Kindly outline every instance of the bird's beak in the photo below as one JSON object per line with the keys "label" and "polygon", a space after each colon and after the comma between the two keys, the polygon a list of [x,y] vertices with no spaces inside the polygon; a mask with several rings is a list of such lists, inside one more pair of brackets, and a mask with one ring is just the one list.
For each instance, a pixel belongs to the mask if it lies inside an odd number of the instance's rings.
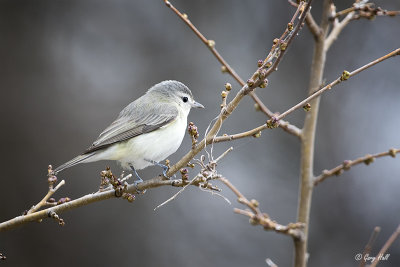
{"label": "bird's beak", "polygon": [[195,101],[192,103],[192,107],[197,108],[203,108],[205,107],[201,104]]}

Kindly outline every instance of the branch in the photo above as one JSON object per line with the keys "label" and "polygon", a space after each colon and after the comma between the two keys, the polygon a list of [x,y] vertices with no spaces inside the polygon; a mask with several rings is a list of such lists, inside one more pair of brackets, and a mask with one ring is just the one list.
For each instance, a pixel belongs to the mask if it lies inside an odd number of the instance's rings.
{"label": "branch", "polygon": [[48,204],[49,204],[48,201],[51,196],[62,186],[65,184],[65,180],[62,180],[54,189],[51,187],[49,187],[49,191],[48,192],[42,200],[37,204],[30,209],[27,213],[28,214],[34,213],[42,207]]}
{"label": "branch", "polygon": [[[235,134],[227,135],[229,134],[223,134],[225,135],[215,137],[213,141],[215,143],[230,141],[243,138],[249,137],[253,137],[257,138],[260,137],[262,131],[266,129],[271,129],[271,126],[268,122],[264,124],[252,129],[251,130]],[[287,121],[280,121],[280,124],[281,128],[286,129],[292,131],[296,131],[299,129],[294,129],[292,124],[291,126]],[[301,135],[301,130],[300,129],[297,133],[300,137]]]}
{"label": "branch", "polygon": [[275,123],[277,122],[291,113],[307,104],[309,101],[317,97],[326,91],[332,89],[332,87],[344,81],[373,66],[385,60],[395,56],[400,55],[400,47],[384,56],[373,61],[357,69],[352,72],[344,71],[341,76],[329,84],[320,89],[316,91],[307,98],[278,116],[272,118],[272,119]]}
{"label": "branch", "polygon": [[271,267],[278,267],[278,265],[277,265],[269,258],[267,258],[266,261],[267,265]]}
{"label": "branch", "polygon": [[248,207],[251,210],[244,210],[235,208],[234,211],[235,213],[244,215],[249,217],[249,223],[253,225],[260,225],[264,227],[264,230],[272,230],[276,232],[288,235],[295,239],[302,239],[304,234],[302,230],[304,226],[302,223],[291,223],[285,226],[278,223],[270,219],[269,215],[265,213],[261,213],[260,209],[258,208],[259,204],[257,200],[253,199],[250,201],[232,184],[224,177],[219,178],[238,198],[238,202]]}
{"label": "branch", "polygon": [[[283,120],[281,120],[279,126],[281,129],[299,138],[301,137],[301,133],[303,131],[296,126],[287,121]],[[273,118],[276,114],[274,113],[265,106],[264,107],[260,107],[260,108],[268,117]],[[253,96],[256,96],[257,98],[259,97],[254,94]],[[257,102],[256,105],[258,105]]]}
{"label": "branch", "polygon": [[351,12],[347,14],[347,15],[341,22],[334,24],[332,30],[326,39],[324,48],[327,52],[328,51],[333,42],[336,40],[341,32],[353,18],[355,14],[354,12]]}
{"label": "branch", "polygon": [[368,165],[373,162],[377,158],[388,156],[390,156],[394,158],[396,154],[400,152],[400,149],[395,149],[393,148],[386,152],[383,152],[371,155],[369,154],[363,157],[358,158],[352,161],[350,160],[346,160],[341,164],[330,170],[324,170],[319,176],[314,179],[314,184],[315,186],[322,182],[328,178],[334,176],[334,175],[338,176],[342,174],[344,170],[345,171],[349,170],[352,166],[357,165],[363,163],[367,165]]}
{"label": "branch", "polygon": [[380,261],[380,260],[386,252],[388,249],[390,247],[400,234],[400,224],[397,228],[386,242],[379,252],[375,258],[375,260],[371,263],[370,267],[375,267]]}
{"label": "branch", "polygon": [[[279,39],[273,41],[276,41],[275,45],[273,46],[269,55],[264,61],[264,65],[268,65],[274,59],[270,56],[274,55],[277,58],[270,68],[268,70],[266,76],[277,70],[277,68],[283,56],[287,50],[287,48],[301,29],[304,21],[311,7],[312,0],[309,0],[305,6],[303,0],[299,5],[292,19],[288,24],[288,27]],[[295,28],[293,30],[293,24],[299,12],[301,12],[298,22]],[[272,53],[273,50],[280,50],[280,52]]]}
{"label": "branch", "polygon": [[333,20],[342,16],[347,15],[350,13],[354,13],[356,11],[360,10],[360,8],[356,8],[353,4],[353,6],[349,8],[347,8],[332,15],[330,19]]}
{"label": "branch", "polygon": [[[33,206],[29,210],[24,212],[25,213],[24,215],[33,213],[37,211],[44,206],[49,205],[57,205],[57,204],[54,199],[50,199],[50,198],[59,188],[65,184],[65,180],[63,180],[54,187],[54,185],[57,181],[57,177],[54,174],[52,167],[52,165],[49,165],[47,170],[48,172],[48,180],[47,178],[48,186],[48,191],[47,193],[41,201],[37,204]],[[58,204],[60,204],[70,200],[69,198],[64,198],[60,199]]]}
{"label": "branch", "polygon": [[[322,36],[322,31],[321,29],[314,19],[311,13],[312,12],[309,12],[306,17],[305,21],[307,25],[315,40],[317,40],[321,38]],[[290,0],[288,0],[289,4],[297,8],[298,7],[298,3],[296,3]]]}
{"label": "branch", "polygon": [[[215,47],[215,40],[208,40],[193,24],[188,18],[187,14],[183,14],[168,1],[164,0],[166,6],[170,8],[196,35],[207,47],[210,51],[222,65],[222,71],[226,72],[232,76],[242,87],[245,86],[245,82],[236,72],[226,61],[220,54]],[[270,111],[256,94],[253,90],[252,92],[248,93],[258,106],[261,111],[271,118],[275,114]],[[296,127],[297,126],[292,125],[288,122],[286,122],[287,127],[280,127],[285,131],[298,137],[300,137],[301,130]]]}
{"label": "branch", "polygon": [[259,133],[263,130],[267,129],[268,128],[268,124],[264,124],[260,126],[248,131],[236,134],[231,135],[227,135],[219,136],[214,138],[214,143],[224,142],[226,141],[230,141],[243,138],[252,136],[253,137],[259,137]]}
{"label": "branch", "polygon": [[[215,187],[210,186],[208,181],[213,179],[217,179],[221,177],[217,172],[216,167],[218,162],[223,158],[230,152],[234,149],[231,147],[223,153],[215,160],[210,161],[207,165],[204,162],[205,158],[203,155],[197,163],[201,166],[201,171],[188,183],[180,190],[167,200],[157,206],[154,210],[155,210],[161,207],[175,199],[178,195],[182,193],[188,186],[193,184],[199,181],[202,181],[200,189],[205,188],[211,190],[220,191]],[[181,169],[180,171],[182,175],[182,181],[188,181],[187,169]],[[221,195],[217,193],[217,195],[221,196],[229,203],[231,202]]]}
{"label": "branch", "polygon": [[378,235],[381,230],[382,229],[378,226],[376,226],[373,231],[367,244],[364,249],[360,263],[360,267],[364,267],[366,262],[365,259],[365,255],[369,255],[372,249],[372,247]]}
{"label": "branch", "polygon": [[[307,251],[308,243],[308,237],[313,187],[312,184],[313,174],[314,152],[316,126],[319,108],[319,102],[320,98],[316,98],[309,104],[314,106],[306,115],[302,129],[301,146],[300,173],[299,190],[297,217],[297,221],[304,223],[304,240],[294,240],[295,253],[294,258],[294,266],[299,267],[306,267],[309,256]],[[329,25],[328,17],[330,13],[330,6],[331,0],[324,0],[323,3],[321,21],[320,25],[322,32],[322,38],[315,41],[311,67],[309,86],[308,92],[311,94],[322,84],[326,55],[326,53],[323,48],[326,35]]]}
{"label": "branch", "polygon": [[332,20],[341,16],[348,14],[352,12],[357,12],[357,15],[352,19],[358,19],[363,18],[370,19],[370,20],[375,18],[375,16],[391,16],[389,17],[400,15],[400,11],[391,11],[385,10],[379,7],[374,7],[374,3],[368,3],[364,1],[360,1],[359,3],[354,3],[352,7],[348,8],[345,9],[334,14],[331,18]]}
{"label": "branch", "polygon": [[[331,16],[330,20],[334,22],[332,31],[326,39],[325,47],[326,51],[329,49],[332,44],[337,38],[341,32],[351,20],[359,19],[362,18],[373,19],[377,16],[395,16],[400,14],[400,11],[390,11],[384,10],[379,7],[374,7],[374,3],[368,3],[368,1],[356,1],[353,6],[344,10],[337,12],[333,11]],[[346,17],[339,23],[337,18],[346,15]],[[333,3],[331,4],[334,11],[336,9]]]}
{"label": "branch", "polygon": [[311,14],[311,12],[310,11],[306,18],[306,23],[311,33],[313,34],[315,40],[321,37],[321,29],[315,21]]}
{"label": "branch", "polygon": [[[73,209],[93,203],[112,198],[117,198],[122,196],[122,192],[112,189],[107,190],[85,195],[77,199],[52,207],[25,215],[19,216],[4,222],[0,223],[0,232],[12,229],[29,222],[38,221],[50,217],[54,217],[58,214]],[[190,181],[179,179],[169,180],[165,180],[161,177],[156,177],[137,184],[137,186],[132,184],[124,186],[123,193],[127,194],[131,193],[131,194],[148,189],[163,186],[167,186],[182,187],[187,185]],[[199,186],[205,183],[201,179],[197,179],[191,182],[191,185]],[[205,188],[212,190],[219,190],[208,183]]]}
{"label": "branch", "polygon": [[167,0],[164,0],[165,3],[167,7],[171,9],[178,17],[182,19],[182,20],[199,38],[209,49],[211,52],[217,59],[225,68],[224,72],[228,72],[241,86],[244,86],[245,82],[241,79],[234,69],[228,64],[215,48],[215,41],[211,40],[209,40],[196,28],[188,18],[187,14],[183,14],[174,6]]}

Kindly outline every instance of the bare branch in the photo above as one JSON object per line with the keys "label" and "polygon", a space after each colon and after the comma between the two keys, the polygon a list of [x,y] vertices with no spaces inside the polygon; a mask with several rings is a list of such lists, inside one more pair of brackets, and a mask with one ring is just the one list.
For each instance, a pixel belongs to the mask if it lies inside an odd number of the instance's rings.
{"label": "bare branch", "polygon": [[376,226],[373,231],[367,244],[364,249],[360,263],[360,267],[364,267],[366,262],[364,259],[366,255],[370,253],[372,249],[372,247],[381,229],[379,226]]}
{"label": "bare branch", "polygon": [[315,21],[312,15],[311,16],[311,12],[309,12],[306,18],[306,23],[311,33],[313,34],[315,40],[316,39],[321,38],[321,29]]}
{"label": "bare branch", "polygon": [[226,141],[230,141],[247,137],[252,137],[250,136],[257,137],[256,135],[262,131],[268,128],[267,124],[264,124],[260,126],[248,131],[236,134],[231,135],[227,135],[219,136],[214,138],[214,143],[224,142]]}
{"label": "bare branch", "polygon": [[[312,181],[313,177],[314,151],[316,127],[319,108],[319,102],[320,98],[316,98],[309,103],[313,107],[306,115],[302,129],[301,146],[300,173],[297,221],[304,224],[304,240],[294,240],[295,251],[294,260],[294,266],[299,267],[303,267],[307,266],[308,256],[307,248],[308,244],[308,237],[313,187]],[[326,56],[326,52],[323,48],[326,35],[329,28],[329,20],[328,18],[331,11],[330,5],[332,0],[324,0],[323,3],[320,27],[322,32],[322,38],[315,41],[314,49],[311,68],[309,86],[308,91],[310,95],[314,93],[317,88],[322,85]]]}
{"label": "bare branch", "polygon": [[342,174],[343,171],[345,171],[349,170],[352,166],[357,165],[363,163],[367,165],[371,163],[377,158],[388,156],[395,157],[398,152],[399,154],[400,150],[400,149],[395,149],[393,148],[386,152],[383,152],[371,155],[369,154],[363,157],[358,158],[352,161],[350,160],[346,160],[341,164],[330,170],[324,170],[321,175],[320,175],[314,179],[314,185],[317,185],[325,180],[330,177],[334,176],[334,175],[338,176],[338,175]]}
{"label": "bare branch", "polygon": [[271,267],[278,267],[278,265],[277,265],[269,258],[267,258],[266,261],[267,265]]}
{"label": "bare branch", "polygon": [[[314,19],[311,13],[312,12],[309,12],[306,17],[305,21],[307,25],[315,40],[317,40],[321,38],[322,36],[322,31],[321,29]],[[288,0],[289,4],[297,8],[298,6],[298,4],[290,0]]]}
{"label": "bare branch", "polygon": [[374,3],[369,3],[365,1],[361,1],[358,3],[354,3],[352,7],[348,8],[345,9],[334,14],[331,19],[334,19],[348,14],[352,12],[357,13],[355,17],[352,19],[359,19],[361,18],[372,19],[376,16],[388,16],[390,17],[400,15],[400,11],[391,11],[385,10],[379,7],[375,7]]}
{"label": "bare branch", "polygon": [[[169,1],[165,0],[166,6],[170,8],[199,38],[207,47],[216,58],[222,65],[222,71],[229,73],[243,88],[246,84],[236,72],[226,61],[220,54],[215,47],[215,40],[208,40],[193,24],[188,18],[187,14],[182,14],[177,8],[172,5]],[[254,91],[248,93],[258,106],[260,110],[268,116],[272,117],[274,113],[270,111],[256,94]],[[285,131],[294,135],[300,137],[299,133],[301,130],[296,127],[297,126],[292,125],[288,122],[286,122],[287,127],[280,127]]]}
{"label": "bare branch", "polygon": [[[266,77],[268,77],[272,72],[276,71],[279,64],[281,60],[286,52],[288,47],[302,27],[305,19],[311,7],[312,0],[310,0],[306,3],[301,1],[295,13],[281,37],[277,40],[272,48],[270,53],[264,61],[264,66],[268,66],[268,64],[272,62],[274,56],[277,59],[272,63],[271,67],[267,70]],[[296,19],[299,12],[301,14],[298,19],[297,25],[293,28],[294,22]]]}
{"label": "bare branch", "polygon": [[222,159],[230,152],[233,150],[233,147],[228,148],[224,153],[223,153],[215,160],[215,164],[217,163]]}
{"label": "bare branch", "polygon": [[325,45],[324,49],[327,51],[328,51],[333,42],[337,39],[339,35],[342,31],[352,19],[353,18],[355,14],[354,12],[351,12],[347,14],[347,15],[343,20],[333,26],[332,30],[328,36],[325,41]]}
{"label": "bare branch", "polygon": [[[225,134],[221,136],[215,137],[213,142],[216,143],[230,141],[243,138],[250,137],[256,137],[254,138],[260,137],[261,131],[272,128],[268,125],[270,124],[266,123],[264,124],[259,126],[248,131],[242,132],[243,133],[231,134],[232,135]],[[288,122],[284,121],[280,121],[280,126],[282,126],[281,128],[290,130],[291,131],[297,131],[296,129],[292,128],[291,129],[292,125],[288,124],[285,124]],[[296,133],[300,138],[301,134],[301,130],[300,130]]]}
{"label": "bare branch", "polygon": [[[363,18],[372,19],[376,16],[395,16],[400,14],[400,11],[390,11],[384,10],[379,7],[375,7],[374,3],[368,3],[368,1],[356,1],[353,6],[344,10],[338,12],[334,12],[330,18],[330,20],[334,22],[333,27],[331,32],[325,41],[325,48],[327,52],[332,44],[337,38],[341,32],[346,26],[352,20]],[[346,15],[346,16],[341,22],[337,22],[340,17]]]}
{"label": "bare branch", "polygon": [[212,53],[222,65],[226,68],[226,72],[227,72],[242,86],[244,86],[245,82],[241,79],[234,69],[228,64],[215,48],[215,41],[211,40],[209,40],[196,28],[188,18],[187,14],[183,14],[176,8],[169,2],[171,1],[164,0],[166,6],[170,8],[178,17],[182,19],[182,20],[200,39],[209,49]]}
{"label": "bare branch", "polygon": [[172,201],[188,187],[188,186],[193,185],[193,183],[197,180],[195,179],[199,179],[198,175],[197,177],[196,175],[192,180],[181,189],[177,192],[171,197],[165,201],[158,205],[154,208],[154,211],[163,206]]}
{"label": "bare branch", "polygon": [[370,267],[375,267],[380,261],[380,257],[382,257],[397,238],[400,234],[400,225],[398,225],[397,229],[396,229],[386,242],[379,252],[375,258],[375,260],[371,263]]}
{"label": "bare branch", "polygon": [[[301,137],[301,133],[303,131],[296,126],[287,121],[283,120],[281,120],[279,124],[279,127],[285,131],[299,138]],[[265,113],[271,118],[275,116],[276,114],[274,113],[265,106],[264,107],[264,108],[259,107],[263,110],[264,114]],[[257,102],[256,105],[258,105]]]}
{"label": "bare branch", "polygon": [[48,204],[47,203],[47,202],[52,195],[62,186],[65,184],[65,180],[62,180],[61,182],[57,184],[57,185],[54,189],[50,187],[48,192],[42,200],[37,204],[30,209],[27,213],[28,214],[34,213],[42,207]]}
{"label": "bare branch", "polygon": [[[162,203],[157,206],[154,210],[155,210],[161,207],[175,199],[180,194],[190,185],[192,185],[197,182],[200,189],[205,190],[204,188],[208,189],[209,185],[208,181],[211,180],[217,179],[221,177],[221,175],[217,174],[216,170],[216,166],[218,162],[224,158],[227,154],[233,150],[233,147],[230,147],[215,160],[208,163],[209,164],[204,164],[203,159],[201,161],[202,170],[188,183],[180,190],[171,197]],[[182,178],[182,182],[183,181],[188,178],[186,169],[183,173],[181,169]],[[219,194],[216,194],[222,197],[230,203],[226,198]],[[216,190],[215,186],[213,189]],[[182,175],[186,175],[185,177]]]}
{"label": "bare branch", "polygon": [[[25,215],[19,216],[7,221],[0,223],[0,232],[12,229],[16,227],[30,222],[37,221],[50,217],[54,217],[53,214],[59,214],[63,212],[83,206],[93,203],[112,198],[117,198],[123,195],[117,193],[113,188],[105,191],[100,191],[80,197],[80,198],[52,207]],[[137,190],[141,191],[162,186],[168,186],[181,187],[185,186],[190,182],[181,179],[165,180],[161,177],[155,177],[140,183],[136,186],[132,184],[128,185],[124,188],[124,193],[137,193]],[[201,185],[204,181],[201,179],[197,179],[190,184],[197,186]],[[211,190],[219,190],[209,184],[205,186]]]}
{"label": "bare branch", "polygon": [[48,185],[48,191],[47,193],[41,201],[37,204],[33,206],[32,206],[30,210],[26,212],[26,214],[30,214],[35,212],[44,206],[48,205],[52,205],[55,204],[54,198],[53,201],[49,201],[50,197],[62,186],[66,183],[63,179],[55,188],[54,185],[57,181],[57,177],[53,175],[55,174],[54,173],[52,169],[52,165],[48,165],[48,180],[47,178]]}
{"label": "bare branch", "polygon": [[287,225],[283,225],[279,224],[271,219],[268,214],[262,213],[258,207],[259,205],[258,201],[254,199],[250,201],[232,184],[225,177],[218,178],[238,197],[238,202],[242,204],[247,206],[250,210],[244,210],[235,208],[233,212],[249,217],[250,224],[255,225],[259,225],[263,226],[264,230],[272,230],[276,232],[288,235],[295,239],[302,239],[304,234],[302,230],[304,226],[302,223],[291,223]]}
{"label": "bare branch", "polygon": [[332,87],[344,81],[373,66],[385,60],[395,56],[400,55],[400,47],[384,56],[373,61],[357,69],[352,72],[344,71],[341,76],[329,84],[318,90],[305,99],[281,114],[280,115],[273,118],[272,119],[276,122],[285,117],[294,111],[302,107],[306,104],[311,100],[317,97],[326,91],[332,89]]}

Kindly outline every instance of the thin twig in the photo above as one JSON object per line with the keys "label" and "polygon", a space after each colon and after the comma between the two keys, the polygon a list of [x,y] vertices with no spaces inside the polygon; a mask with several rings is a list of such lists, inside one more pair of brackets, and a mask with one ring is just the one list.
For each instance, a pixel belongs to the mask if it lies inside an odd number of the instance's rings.
{"label": "thin twig", "polygon": [[218,157],[215,161],[215,163],[217,163],[223,158],[230,152],[233,150],[233,147],[231,147],[228,149]]}
{"label": "thin twig", "polygon": [[[289,121],[281,120],[279,126],[280,128],[289,133],[299,138],[301,137],[301,134],[302,130],[296,126],[290,123]],[[269,109],[265,106],[264,107],[260,107],[263,112],[269,117],[271,118],[275,116],[276,114],[274,113]]]}
{"label": "thin twig", "polygon": [[175,199],[178,195],[182,193],[188,186],[193,184],[194,182],[198,177],[196,177],[198,176],[194,177],[191,181],[172,196],[168,199],[163,202],[155,207],[154,210],[154,211],[168,203]]}
{"label": "thin twig", "polygon": [[[264,130],[270,128],[267,122],[264,124],[250,130],[240,133],[228,135],[229,134],[223,134],[225,135],[215,137],[214,139],[214,143],[224,142],[249,137],[259,137],[259,133]],[[280,121],[280,126],[286,127],[290,127],[293,125],[289,125],[285,124],[287,122],[286,121]],[[291,130],[296,131],[296,128]],[[299,135],[301,135],[301,132],[299,132]]]}
{"label": "thin twig", "polygon": [[395,56],[400,55],[400,48],[399,48],[395,50],[382,57],[375,60],[351,72],[344,71],[342,75],[338,78],[329,84],[318,90],[311,95],[305,99],[273,119],[277,121],[285,117],[294,111],[302,107],[311,100],[317,97],[326,91],[332,89],[332,87],[342,82],[373,66],[385,60]]}
{"label": "thin twig", "polygon": [[[321,30],[321,29],[314,19],[310,11],[307,15],[305,21],[307,25],[315,40],[317,40],[321,38],[322,31]],[[289,0],[288,0],[289,4],[297,8],[298,6],[298,4],[293,1]]]}
{"label": "thin twig", "polygon": [[266,261],[267,265],[271,267],[278,267],[278,265],[277,265],[269,258],[267,258]]}
{"label": "thin twig", "polygon": [[361,14],[358,14],[356,19],[361,18],[371,18],[371,16],[391,16],[389,17],[400,15],[400,11],[394,10],[396,11],[390,11],[381,9],[380,7],[374,8],[372,3],[363,3],[362,5],[354,6],[343,10],[338,12],[331,17],[332,20],[341,16],[347,15],[348,14],[352,12],[357,12]]}
{"label": "thin twig", "polygon": [[248,131],[240,133],[229,135],[218,136],[214,138],[214,143],[224,142],[226,141],[230,141],[247,137],[250,137],[255,135],[261,131],[268,129],[267,123],[262,125]]}
{"label": "thin twig", "polygon": [[[215,170],[215,167],[220,160],[224,158],[227,154],[233,150],[233,147],[230,147],[215,160],[210,162],[206,165],[201,161],[202,163],[203,168],[198,175],[197,175],[186,185],[171,197],[162,203],[157,206],[154,210],[156,210],[161,207],[175,199],[180,194],[190,185],[191,185],[196,182],[197,182],[200,189],[204,190],[202,186],[206,185],[198,182],[205,179],[204,178],[203,172],[207,170],[212,171],[212,173],[208,175],[210,176],[205,181],[206,183],[206,181],[219,178]],[[216,194],[219,196],[225,199],[229,204],[230,202],[225,197],[219,194]],[[208,189],[205,190],[205,191],[209,192],[213,192]]]}
{"label": "thin twig", "polygon": [[360,157],[354,160],[346,160],[341,164],[330,170],[324,170],[319,176],[314,179],[314,187],[328,178],[334,176],[334,175],[338,176],[338,175],[342,174],[343,171],[349,170],[352,166],[363,163],[368,165],[369,164],[373,162],[376,158],[384,157],[388,156],[395,157],[397,153],[400,153],[400,149],[395,149],[393,148],[386,152],[377,153],[372,155],[369,154],[363,157]]}
{"label": "thin twig", "polygon": [[[366,18],[371,19],[377,16],[395,16],[400,14],[400,11],[390,11],[384,10],[379,7],[372,7],[375,5],[366,1],[360,1],[353,4],[353,7],[348,8],[344,10],[338,12],[334,12],[330,18],[330,20],[334,22],[333,27],[331,32],[325,41],[325,48],[327,52],[332,44],[337,38],[341,32],[347,25],[350,21],[361,18]],[[341,22],[337,23],[339,17],[344,16],[342,15],[347,15]]]}
{"label": "thin twig", "polygon": [[60,183],[59,182],[55,188],[49,187],[48,193],[45,195],[41,201],[30,209],[27,213],[28,214],[34,213],[42,207],[46,205],[47,205],[47,201],[59,188],[65,184],[65,180],[62,180]]}
{"label": "thin twig", "polygon": [[364,267],[366,262],[364,259],[365,257],[365,255],[370,254],[373,245],[381,229],[379,226],[376,226],[373,231],[367,244],[366,245],[362,254],[362,258],[360,262],[360,267]]}
{"label": "thin twig", "polygon": [[[312,0],[309,0],[305,6],[299,5],[299,6],[294,15],[290,23],[292,23],[293,24],[296,18],[299,11],[301,11],[301,14],[298,20],[297,24],[292,31],[289,31],[289,27],[288,27],[279,39],[277,43],[277,48],[283,44],[285,44],[285,49],[280,48],[280,52],[277,57],[275,61],[272,65],[267,71],[266,73],[266,77],[268,77],[272,72],[276,71],[278,66],[280,62],[287,50],[286,46],[289,46],[302,27],[306,17],[309,11],[311,6]],[[277,56],[272,53],[271,52],[269,56]],[[267,63],[265,59],[264,64]]]}
{"label": "thin twig", "polygon": [[167,7],[168,7],[173,11],[174,11],[177,16],[182,19],[182,20],[200,39],[210,50],[212,53],[222,65],[226,67],[227,72],[242,86],[246,83],[239,77],[239,76],[236,72],[225,60],[219,53],[215,48],[215,42],[212,40],[208,40],[192,23],[188,18],[188,16],[183,14],[176,8],[169,2],[171,1],[164,0],[165,3]]}
{"label": "thin twig", "polygon": [[326,39],[324,48],[327,52],[328,51],[333,42],[337,39],[339,35],[342,31],[352,19],[353,18],[355,14],[354,12],[351,12],[347,14],[347,15],[343,20],[336,24],[335,23],[330,33]]}
{"label": "thin twig", "polygon": [[347,8],[334,14],[330,19],[333,20],[335,18],[337,18],[341,16],[348,15],[350,13],[355,13],[353,12],[357,10],[356,9],[353,5],[353,7]]}
{"label": "thin twig", "polygon": [[397,228],[389,238],[379,252],[375,258],[375,260],[371,263],[370,267],[374,267],[380,262],[380,258],[382,257],[397,238],[400,234],[400,223]]}

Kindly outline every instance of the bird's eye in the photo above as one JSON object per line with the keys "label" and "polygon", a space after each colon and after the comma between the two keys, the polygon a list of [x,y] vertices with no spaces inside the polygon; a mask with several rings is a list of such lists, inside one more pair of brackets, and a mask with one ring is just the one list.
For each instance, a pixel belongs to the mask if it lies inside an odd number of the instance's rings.
{"label": "bird's eye", "polygon": [[182,97],[183,102],[187,103],[186,102],[188,101],[188,97]]}

